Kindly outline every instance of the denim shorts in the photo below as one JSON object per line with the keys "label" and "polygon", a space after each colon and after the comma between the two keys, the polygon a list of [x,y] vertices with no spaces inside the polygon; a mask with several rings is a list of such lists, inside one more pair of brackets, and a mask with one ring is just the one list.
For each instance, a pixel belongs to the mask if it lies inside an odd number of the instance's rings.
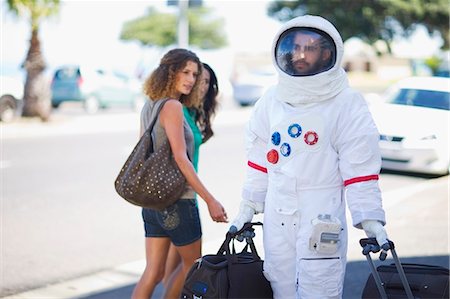
{"label": "denim shorts", "polygon": [[144,208],[142,210],[142,215],[144,223],[145,233],[145,237],[169,237],[174,245],[179,246],[188,245],[201,238],[202,234],[199,212],[195,199],[181,199],[172,205],[161,211]]}

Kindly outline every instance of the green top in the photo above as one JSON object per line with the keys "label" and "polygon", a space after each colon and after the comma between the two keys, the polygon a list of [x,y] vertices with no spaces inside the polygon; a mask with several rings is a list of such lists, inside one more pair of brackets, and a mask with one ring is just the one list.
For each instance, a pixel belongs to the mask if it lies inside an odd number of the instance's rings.
{"label": "green top", "polygon": [[[195,111],[183,106],[183,109],[184,117],[192,131],[194,139],[194,147],[193,158],[192,163],[196,172],[198,172],[199,149],[199,148],[202,143],[202,135],[200,131],[195,122]],[[197,197],[195,193],[195,200],[196,198]]]}
{"label": "green top", "polygon": [[192,163],[197,173],[198,171],[199,149],[199,148],[202,143],[202,135],[200,131],[195,122],[195,111],[183,106],[183,110],[184,116],[192,131],[194,138],[194,148],[193,159]]}

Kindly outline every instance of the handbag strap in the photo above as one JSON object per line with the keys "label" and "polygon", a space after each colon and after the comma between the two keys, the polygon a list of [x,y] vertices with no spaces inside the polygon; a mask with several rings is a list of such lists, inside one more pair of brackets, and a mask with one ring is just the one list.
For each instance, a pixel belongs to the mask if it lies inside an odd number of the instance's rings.
{"label": "handbag strap", "polygon": [[[161,103],[157,109],[153,119],[152,120],[150,124],[144,134],[149,134],[150,141],[149,152],[149,153],[153,153],[154,150],[153,145],[153,139],[151,134],[154,126],[155,125],[161,110],[165,104],[165,103],[171,99],[167,98],[159,101],[161,101]],[[189,154],[189,152],[186,148],[186,153],[188,157],[189,160],[192,161],[192,159]]]}
{"label": "handbag strap", "polygon": [[157,120],[158,120],[158,116],[161,111],[162,107],[164,107],[164,104],[170,99],[163,99],[165,100],[161,100],[161,103],[156,110],[156,112],[150,124],[144,134],[149,134],[150,140],[150,146],[148,147],[149,153],[153,153],[154,150],[153,145],[153,141],[152,132]]}
{"label": "handbag strap", "polygon": [[155,114],[152,120],[145,133],[149,133],[151,138],[151,133],[153,129],[154,125],[155,125],[158,118],[160,112],[164,105],[169,99],[164,99],[159,101],[161,101],[161,103],[157,109]]}

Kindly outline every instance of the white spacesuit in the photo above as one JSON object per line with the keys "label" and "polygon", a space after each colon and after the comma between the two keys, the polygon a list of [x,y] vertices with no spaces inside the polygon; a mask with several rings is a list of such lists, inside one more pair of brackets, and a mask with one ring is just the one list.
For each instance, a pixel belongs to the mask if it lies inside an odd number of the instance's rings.
{"label": "white spacesuit", "polygon": [[272,50],[273,62],[279,74],[279,83],[267,91],[255,105],[247,130],[248,173],[244,184],[239,214],[232,223],[238,229],[246,222],[251,221],[254,214],[264,212],[264,248],[265,254],[264,271],[273,288],[275,299],[302,298],[342,298],[347,248],[347,230],[345,208],[346,201],[355,227],[364,229],[369,237],[376,237],[379,244],[385,244],[387,236],[384,228],[385,218],[378,181],[381,162],[378,145],[379,135],[362,95],[349,87],[345,71],[340,66],[343,53],[343,42],[336,28],[329,21],[317,16],[302,16],[291,20],[282,27],[274,39]]}

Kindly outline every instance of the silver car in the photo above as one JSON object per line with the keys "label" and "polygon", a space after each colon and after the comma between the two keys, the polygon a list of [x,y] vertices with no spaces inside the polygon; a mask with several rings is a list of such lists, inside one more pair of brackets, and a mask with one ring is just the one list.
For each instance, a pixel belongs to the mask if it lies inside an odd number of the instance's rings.
{"label": "silver car", "polygon": [[411,77],[400,81],[387,91],[384,103],[370,105],[371,111],[380,133],[380,139],[379,143],[382,157],[382,168],[386,169],[436,175],[444,175],[449,173],[450,166],[449,141],[450,78],[436,77]]}
{"label": "silver car", "polygon": [[57,68],[54,74],[51,86],[52,94],[52,107],[57,108],[62,104],[66,102],[81,102],[88,113],[93,113],[97,112],[99,108],[107,108],[113,106],[126,106],[136,109],[138,112],[144,103],[144,97],[141,91],[141,83],[136,80],[118,72],[102,69],[96,69],[86,68],[75,65],[69,65]]}

